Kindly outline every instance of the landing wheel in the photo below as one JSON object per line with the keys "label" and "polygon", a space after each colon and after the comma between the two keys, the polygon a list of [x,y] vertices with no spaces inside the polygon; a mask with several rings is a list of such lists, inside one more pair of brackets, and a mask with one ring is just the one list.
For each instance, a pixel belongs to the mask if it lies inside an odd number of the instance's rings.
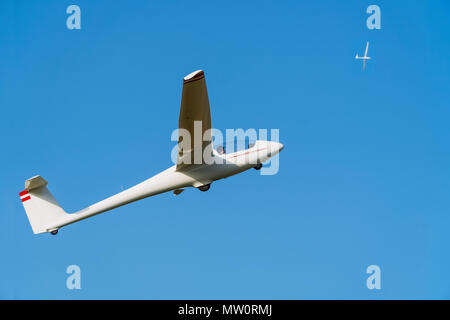
{"label": "landing wheel", "polygon": [[262,168],[262,164],[261,163],[257,164],[254,168],[256,170],[260,170]]}
{"label": "landing wheel", "polygon": [[198,187],[199,190],[203,192],[208,191],[210,188],[210,184],[206,184],[208,185],[205,185]]}
{"label": "landing wheel", "polygon": [[52,235],[56,235],[58,232],[58,230],[54,230],[50,232]]}

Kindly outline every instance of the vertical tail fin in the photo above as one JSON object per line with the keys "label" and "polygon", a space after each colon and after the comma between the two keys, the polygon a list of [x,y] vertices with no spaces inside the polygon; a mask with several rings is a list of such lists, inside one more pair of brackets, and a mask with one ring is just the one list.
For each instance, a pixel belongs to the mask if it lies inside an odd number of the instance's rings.
{"label": "vertical tail fin", "polygon": [[67,214],[60,206],[47,188],[48,182],[40,176],[36,176],[25,181],[25,190],[19,193],[22,202],[34,233],[35,234],[49,232],[54,230],[48,230],[47,226],[65,217]]}

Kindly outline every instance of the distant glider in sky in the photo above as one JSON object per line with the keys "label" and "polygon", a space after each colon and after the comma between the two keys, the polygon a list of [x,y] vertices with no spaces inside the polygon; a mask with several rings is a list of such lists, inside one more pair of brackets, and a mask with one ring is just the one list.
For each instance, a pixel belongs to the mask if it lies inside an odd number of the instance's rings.
{"label": "distant glider in sky", "polygon": [[363,70],[365,70],[366,62],[366,61],[371,59],[372,58],[367,56],[368,53],[369,43],[368,41],[366,47],[365,51],[365,55],[363,57],[359,57],[358,54],[356,54],[355,59],[359,60],[363,60]]}
{"label": "distant glider in sky", "polygon": [[[55,235],[60,228],[73,223],[118,207],[148,197],[173,190],[175,195],[179,195],[185,187],[195,187],[202,191],[207,191],[213,181],[228,177],[252,168],[261,169],[263,163],[278,153],[283,149],[283,145],[277,142],[257,140],[253,145],[249,145],[247,149],[226,154],[222,148],[220,153],[212,147],[210,108],[204,72],[199,70],[184,77],[179,122],[179,129],[189,133],[194,139],[193,145],[186,146],[179,135],[177,164],[142,182],[132,187],[77,212],[70,214],[63,210],[47,188],[47,181],[39,175],[25,181],[25,189],[19,194],[34,233],[36,234],[49,232]],[[197,142],[194,131],[203,136],[202,141]],[[194,122],[201,121],[202,125],[199,133],[198,127]],[[202,157],[197,162],[198,154],[208,156]]]}

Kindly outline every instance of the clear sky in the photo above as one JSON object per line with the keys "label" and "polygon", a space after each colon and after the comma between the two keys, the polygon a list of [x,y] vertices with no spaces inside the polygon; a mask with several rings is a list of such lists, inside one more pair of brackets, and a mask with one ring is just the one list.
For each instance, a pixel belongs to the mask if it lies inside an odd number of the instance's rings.
{"label": "clear sky", "polygon": [[[450,21],[450,1],[166,1],[1,1],[0,6],[0,217],[0,298],[80,299],[85,298],[206,299],[334,299],[450,298],[450,128]],[[172,165],[169,155],[174,145],[169,136],[177,126],[183,76],[197,69],[205,69],[214,128],[278,128],[285,147],[280,156],[280,173],[263,177],[253,170],[213,184],[206,193],[191,188],[176,198],[170,193],[153,197],[66,227],[57,236],[33,234],[18,195],[26,179],[39,173],[49,181],[49,188],[65,210],[71,213],[142,181]],[[82,290],[66,289],[66,267],[78,264],[82,273]],[[66,29],[66,8],[72,3],[81,7],[81,30]],[[381,291],[366,289],[366,267],[377,264],[381,269]],[[366,8],[372,3],[381,6],[381,30],[368,30]],[[354,61],[355,53],[362,55],[368,40],[371,59],[363,73],[361,62]]]}

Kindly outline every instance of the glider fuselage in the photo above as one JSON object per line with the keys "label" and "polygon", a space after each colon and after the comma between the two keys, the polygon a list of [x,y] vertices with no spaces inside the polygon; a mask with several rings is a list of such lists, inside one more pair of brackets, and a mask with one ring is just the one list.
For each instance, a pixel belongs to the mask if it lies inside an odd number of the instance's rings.
{"label": "glider fuselage", "polygon": [[265,141],[257,141],[255,145],[248,149],[228,154],[219,154],[214,150],[214,163],[190,166],[189,169],[178,171],[175,165],[136,185],[119,193],[94,204],[73,214],[69,214],[62,219],[47,227],[49,231],[56,230],[67,225],[87,218],[132,202],[155,195],[178,189],[189,187],[199,187],[210,184],[214,181],[225,178],[255,167],[255,165],[266,161],[281,151],[283,147],[281,143]]}

